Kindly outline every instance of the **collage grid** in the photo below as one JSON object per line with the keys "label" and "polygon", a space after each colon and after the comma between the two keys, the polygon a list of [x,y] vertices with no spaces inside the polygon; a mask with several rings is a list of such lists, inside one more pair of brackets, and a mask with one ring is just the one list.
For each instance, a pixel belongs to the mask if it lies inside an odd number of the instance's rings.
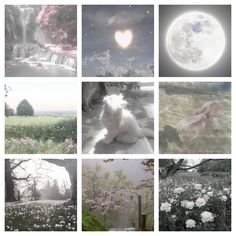
{"label": "collage grid", "polygon": [[[2,184],[1,231],[75,231],[79,233],[86,231],[128,231],[149,231],[161,233],[161,231],[210,231],[231,231],[231,188],[233,189],[231,170],[234,166],[232,158],[233,149],[233,124],[232,120],[233,114],[233,70],[231,42],[232,18],[232,1],[198,1],[191,4],[187,1],[130,1],[130,5],[124,2],[69,1],[61,11],[62,20],[67,19],[68,25],[64,28],[57,25],[58,34],[51,38],[38,32],[37,40],[31,34],[36,26],[30,24],[28,31],[24,31],[25,24],[33,23],[27,16],[34,17],[35,12],[40,12],[35,21],[43,28],[51,11],[59,12],[64,1],[57,0],[42,3],[59,7],[41,9],[39,3],[8,1],[1,5],[6,20],[1,25],[1,31],[5,30],[5,37],[2,42],[4,72],[2,72],[2,98],[5,102],[5,119],[1,120],[2,133],[1,138],[2,167],[3,171]],[[174,23],[175,28],[182,27],[187,31],[190,23],[183,27],[183,21],[192,22],[196,36],[202,28],[213,32],[207,46],[209,50],[217,48],[214,58],[204,58],[204,63],[212,63],[218,71],[185,68],[191,66],[207,66],[196,62],[201,52],[197,51],[191,65],[173,51],[177,47],[174,42],[183,40],[181,33],[168,32],[173,41],[166,41],[167,27],[180,15],[186,18]],[[109,119],[117,105],[126,120],[123,128],[130,135],[113,134],[119,112]],[[17,12],[11,6],[18,7],[22,15],[22,33],[17,32],[17,25],[11,17]],[[192,13],[202,11],[217,17],[212,19],[206,14],[200,15],[202,26],[196,23],[198,17]],[[33,110],[33,116],[24,113],[25,106]],[[15,37],[13,30],[18,34],[11,44],[9,37]],[[192,168],[205,160],[201,168]],[[97,187],[97,197],[90,188]],[[192,15],[188,16],[181,13],[191,11]],[[8,177],[13,181],[13,193]],[[16,42],[19,36],[24,43]],[[187,45],[183,50],[189,53]],[[216,21],[219,16],[221,25]],[[19,107],[21,100],[23,111]],[[54,29],[50,29],[51,37]],[[2,103],[1,114],[4,112]],[[15,23],[16,29],[11,28]],[[6,116],[6,102],[8,107]],[[22,183],[16,179],[23,179]]]}

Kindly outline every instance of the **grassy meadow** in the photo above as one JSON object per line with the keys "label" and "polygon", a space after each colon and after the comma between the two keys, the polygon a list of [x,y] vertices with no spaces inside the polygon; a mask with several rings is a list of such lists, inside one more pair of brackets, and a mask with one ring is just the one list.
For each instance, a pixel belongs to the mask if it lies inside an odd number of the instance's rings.
{"label": "grassy meadow", "polygon": [[35,116],[29,117],[15,116],[5,117],[5,153],[9,154],[71,154],[76,153],[77,133],[77,120],[76,116]]}

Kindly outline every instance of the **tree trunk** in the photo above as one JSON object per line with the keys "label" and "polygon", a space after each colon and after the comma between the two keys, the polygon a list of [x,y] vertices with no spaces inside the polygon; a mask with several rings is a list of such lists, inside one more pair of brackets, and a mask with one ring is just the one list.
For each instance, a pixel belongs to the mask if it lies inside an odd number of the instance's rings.
{"label": "tree trunk", "polygon": [[75,159],[67,159],[69,160],[65,160],[65,167],[69,175],[71,183],[72,194],[71,199],[72,202],[77,202],[77,160]]}
{"label": "tree trunk", "polygon": [[167,172],[167,177],[172,177],[179,169],[179,168],[184,161],[184,159],[180,159],[177,163],[173,164],[172,168],[170,168]]}
{"label": "tree trunk", "polygon": [[142,231],[146,231],[147,230],[146,227],[146,214],[142,214]]}
{"label": "tree trunk", "polygon": [[9,159],[6,159],[5,162],[5,191],[6,189],[5,194],[5,201],[8,202],[12,202],[17,201],[15,194],[15,185],[11,175],[11,168]]}
{"label": "tree trunk", "polygon": [[142,229],[142,204],[141,195],[138,195],[138,230],[141,231]]}

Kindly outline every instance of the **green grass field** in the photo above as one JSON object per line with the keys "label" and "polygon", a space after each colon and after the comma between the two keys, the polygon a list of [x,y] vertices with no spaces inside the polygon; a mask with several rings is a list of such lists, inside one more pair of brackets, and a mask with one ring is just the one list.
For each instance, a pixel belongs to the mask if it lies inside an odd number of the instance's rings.
{"label": "green grass field", "polygon": [[39,126],[52,125],[56,123],[61,122],[65,120],[69,120],[74,117],[70,116],[66,117],[60,116],[56,117],[52,116],[34,116],[30,117],[18,116],[9,116],[11,117],[6,117],[5,122],[6,120],[6,125],[13,126],[33,126],[31,125]]}
{"label": "green grass field", "polygon": [[58,154],[71,153],[76,153],[77,133],[77,120],[76,116],[43,116],[25,117],[14,116],[10,117],[6,117],[5,122],[5,152],[9,154],[20,154],[27,153],[25,154],[42,153],[53,153]]}

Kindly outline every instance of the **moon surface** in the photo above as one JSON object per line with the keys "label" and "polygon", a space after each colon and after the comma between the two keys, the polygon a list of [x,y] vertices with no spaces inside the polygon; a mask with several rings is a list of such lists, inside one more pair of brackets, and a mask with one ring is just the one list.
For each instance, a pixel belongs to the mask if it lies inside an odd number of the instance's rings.
{"label": "moon surface", "polygon": [[204,70],[214,65],[219,59],[222,55],[224,51],[225,47],[225,36],[224,31],[222,27],[218,21],[212,16],[208,14],[201,12],[188,12],[175,19],[169,27],[166,37],[166,47],[169,55],[172,60],[179,66],[187,70],[197,71],[198,70]]}
{"label": "moon surface", "polygon": [[120,46],[125,49],[126,48],[130,45],[132,41],[133,35],[131,30],[126,30],[122,31],[116,31],[115,34],[115,39],[119,46]]}

